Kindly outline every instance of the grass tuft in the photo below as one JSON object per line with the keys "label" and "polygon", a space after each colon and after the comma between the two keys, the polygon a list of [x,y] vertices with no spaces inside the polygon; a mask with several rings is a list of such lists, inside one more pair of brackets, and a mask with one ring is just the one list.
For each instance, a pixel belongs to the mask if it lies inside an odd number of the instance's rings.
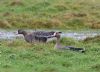
{"label": "grass tuft", "polygon": [[22,1],[20,0],[15,0],[11,2],[10,5],[11,6],[17,6],[15,5],[20,6],[24,5]]}
{"label": "grass tuft", "polygon": [[12,27],[7,20],[0,20],[0,27],[3,28],[11,28]]}

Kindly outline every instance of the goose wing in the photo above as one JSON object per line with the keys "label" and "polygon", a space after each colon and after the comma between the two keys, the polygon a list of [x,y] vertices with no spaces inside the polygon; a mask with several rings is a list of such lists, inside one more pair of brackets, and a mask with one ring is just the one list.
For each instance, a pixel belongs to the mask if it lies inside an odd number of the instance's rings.
{"label": "goose wing", "polygon": [[32,33],[36,36],[42,36],[40,37],[45,36],[50,36],[54,34],[56,32],[52,31],[48,32],[44,31],[37,31]]}

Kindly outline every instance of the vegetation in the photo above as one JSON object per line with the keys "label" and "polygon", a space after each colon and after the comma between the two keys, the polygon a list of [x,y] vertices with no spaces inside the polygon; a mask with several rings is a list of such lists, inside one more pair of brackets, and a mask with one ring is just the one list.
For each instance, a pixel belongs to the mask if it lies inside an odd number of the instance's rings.
{"label": "vegetation", "polygon": [[100,0],[86,0],[88,1],[82,0],[1,0],[0,3],[1,8],[0,9],[0,27],[3,28],[30,28],[34,29],[41,28],[49,28],[70,29],[91,29],[89,28],[95,29],[99,29],[100,27]]}
{"label": "vegetation", "polygon": [[[84,53],[77,52],[66,50],[62,51],[58,50],[55,50],[54,47],[55,41],[45,44],[41,43],[42,44],[29,44],[25,42],[25,41],[21,39],[12,40],[0,40],[0,72],[100,72],[100,36],[99,36],[92,38],[88,38],[83,41],[77,41],[72,39],[66,38],[61,39],[61,43],[67,46],[67,45],[70,46],[82,47],[86,48],[86,52]],[[100,0],[0,0],[0,28],[9,29],[21,28],[34,29],[46,28],[49,29],[63,29],[65,32],[65,29],[72,29],[76,30],[83,29],[87,30],[92,29],[100,29]]]}
{"label": "vegetation", "polygon": [[64,45],[70,45],[78,47],[84,47],[86,48],[86,52],[84,53],[75,52],[66,50],[62,51],[58,50],[56,50],[53,48],[55,43],[55,41],[45,44],[34,44],[36,45],[29,44],[22,40],[16,40],[10,41],[4,40],[0,42],[0,72],[100,72],[100,41],[97,40],[97,43],[95,38],[95,42],[81,41],[76,41],[72,39],[63,38],[61,41]]}

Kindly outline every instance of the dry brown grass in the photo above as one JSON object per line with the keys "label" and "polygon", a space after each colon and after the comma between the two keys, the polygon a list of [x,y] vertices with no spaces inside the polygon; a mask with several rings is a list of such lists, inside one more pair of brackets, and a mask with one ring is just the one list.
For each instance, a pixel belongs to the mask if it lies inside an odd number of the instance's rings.
{"label": "dry brown grass", "polygon": [[62,4],[57,5],[59,4],[53,6],[58,9],[60,11],[66,10],[67,9],[66,5]]}
{"label": "dry brown grass", "polygon": [[15,0],[11,2],[10,5],[11,6],[19,5],[17,6],[21,5],[24,5],[24,3],[20,0]]}
{"label": "dry brown grass", "polygon": [[96,22],[98,23],[92,23],[91,28],[96,29],[100,29],[100,22]]}
{"label": "dry brown grass", "polygon": [[0,27],[3,28],[11,28],[11,26],[7,20],[0,20]]}
{"label": "dry brown grass", "polygon": [[30,24],[32,27],[37,28],[54,28],[58,27],[62,25],[60,21],[60,20],[53,18],[55,19],[45,20],[40,20],[42,19],[38,20],[33,20],[35,19],[27,21],[27,24]]}
{"label": "dry brown grass", "polygon": [[84,40],[84,42],[96,42],[100,41],[100,36],[99,35],[94,37],[89,37]]}
{"label": "dry brown grass", "polygon": [[64,19],[68,19],[73,18],[73,14],[71,13],[65,13],[63,16]]}
{"label": "dry brown grass", "polygon": [[5,16],[10,16],[12,14],[10,12],[6,12],[2,15]]}
{"label": "dry brown grass", "polygon": [[78,17],[84,17],[88,15],[85,13],[73,13],[73,16]]}
{"label": "dry brown grass", "polygon": [[85,13],[66,13],[62,16],[66,19],[68,19],[78,17],[86,17],[88,15]]}

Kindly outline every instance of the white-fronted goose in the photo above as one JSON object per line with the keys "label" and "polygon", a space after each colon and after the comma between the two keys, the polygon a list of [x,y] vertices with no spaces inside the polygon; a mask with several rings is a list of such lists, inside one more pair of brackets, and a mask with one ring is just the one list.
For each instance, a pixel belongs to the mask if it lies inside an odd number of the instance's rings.
{"label": "white-fronted goose", "polygon": [[[30,33],[27,32],[21,29],[19,29],[18,32],[18,34],[23,34],[26,41],[30,43],[38,41],[39,42],[47,42],[47,39],[50,38],[55,37],[53,36],[55,32],[53,31],[48,32],[42,31],[37,31]],[[59,33],[60,33],[60,32],[59,31]]]}
{"label": "white-fronted goose", "polygon": [[85,52],[85,49],[83,48],[79,48],[71,46],[65,46],[61,45],[60,40],[60,33],[56,32],[55,31],[54,35],[57,39],[56,38],[56,43],[54,48],[57,49],[68,49],[69,50],[83,52],[81,53]]}

